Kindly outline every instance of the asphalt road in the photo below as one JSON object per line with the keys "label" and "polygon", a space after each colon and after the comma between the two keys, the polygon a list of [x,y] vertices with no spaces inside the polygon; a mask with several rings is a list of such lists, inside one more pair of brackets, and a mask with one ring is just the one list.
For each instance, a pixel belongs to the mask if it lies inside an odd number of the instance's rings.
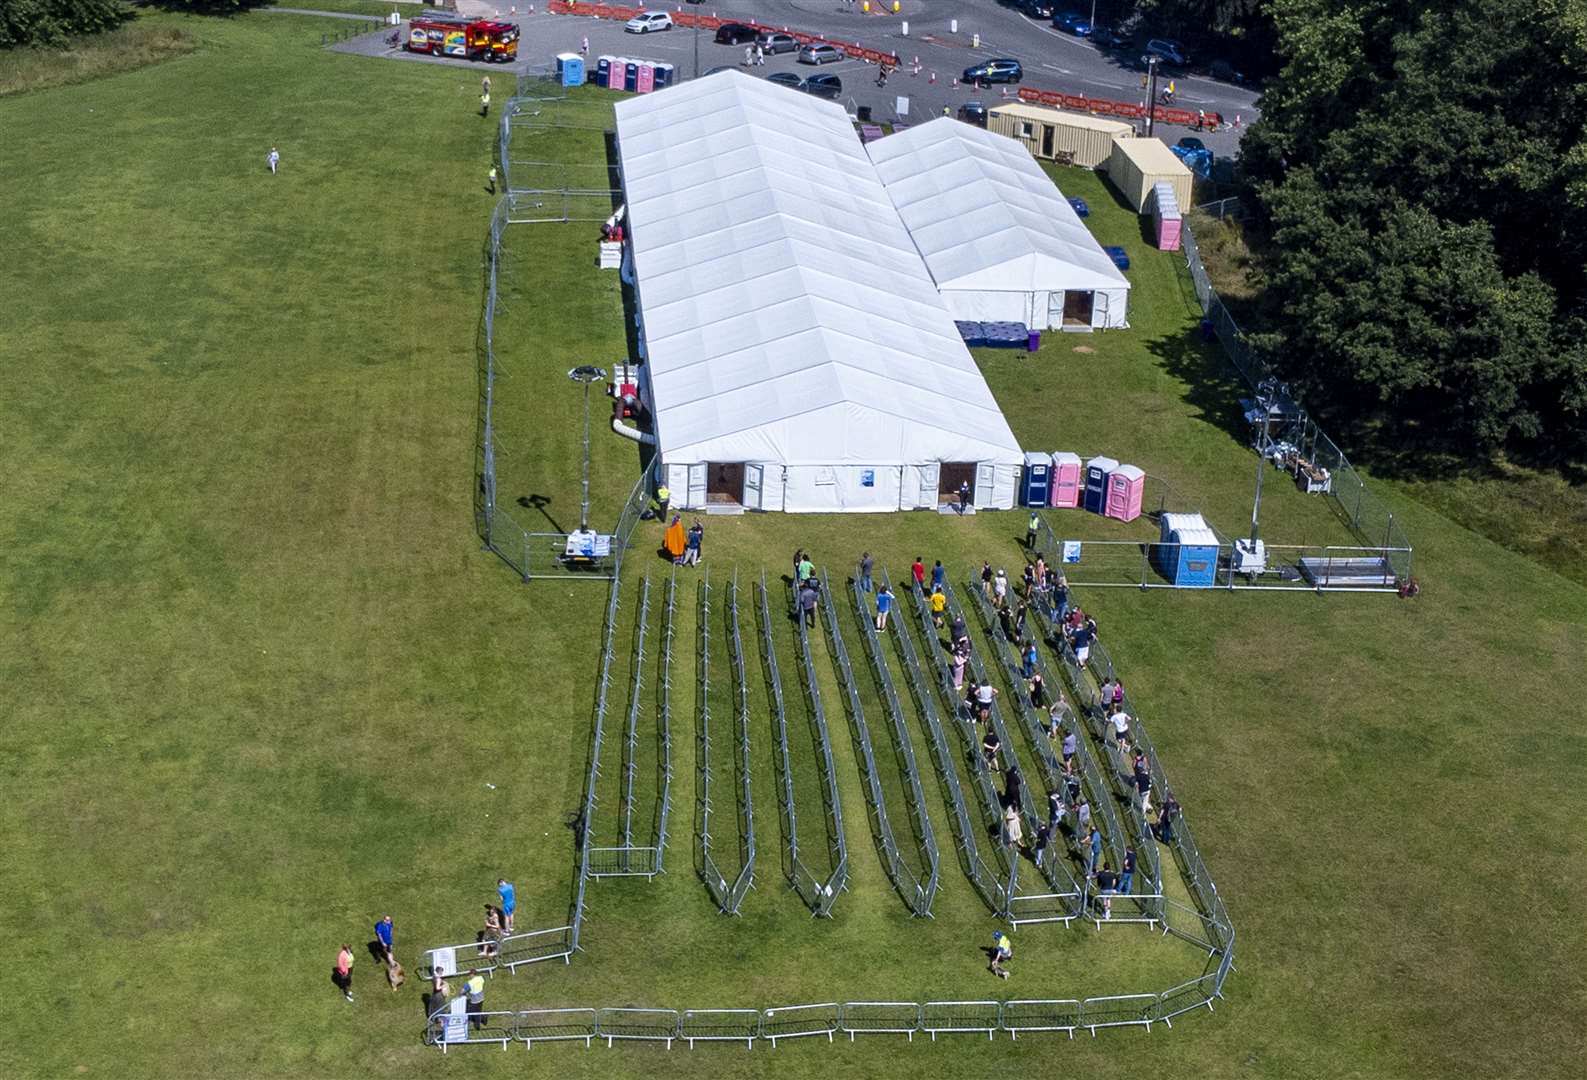
{"label": "asphalt road", "polygon": [[[1003,86],[977,90],[952,81],[966,67],[991,57],[1012,56],[1025,65],[1025,86],[1134,102],[1144,101],[1139,74],[1127,62],[991,0],[902,0],[900,15],[864,14],[840,0],[719,0],[686,8],[727,18],[747,18],[896,52],[904,63],[883,88],[876,86],[877,67],[850,59],[822,66],[821,71],[842,77],[845,105],[870,107],[878,119],[904,118],[918,123],[972,100],[994,105],[1005,99]],[[492,0],[461,0],[459,8],[516,21],[523,30],[517,69],[546,64],[557,52],[576,51],[587,36],[591,58],[604,53],[672,62],[684,78],[722,66],[743,66],[743,46],[715,45],[709,32],[683,29],[644,35],[625,34],[621,23],[585,17],[548,15],[538,2],[536,14],[512,13],[513,0],[499,6]],[[1254,91],[1196,76],[1176,76],[1179,106],[1241,118],[1241,129],[1200,136],[1217,155],[1234,154],[1242,128],[1256,116]],[[334,46],[340,50],[453,66],[470,74],[471,85],[489,65],[405,54],[385,42],[393,27]],[[762,76],[785,70],[807,75],[816,70],[786,54],[768,59],[752,73]],[[1170,143],[1189,132],[1177,126],[1158,125],[1155,133]],[[912,74],[915,57],[922,64],[919,75]]]}

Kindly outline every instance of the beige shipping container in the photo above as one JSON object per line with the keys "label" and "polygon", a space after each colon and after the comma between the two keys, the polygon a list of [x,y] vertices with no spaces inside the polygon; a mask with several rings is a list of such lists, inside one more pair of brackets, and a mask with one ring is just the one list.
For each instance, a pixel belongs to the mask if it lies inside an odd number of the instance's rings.
{"label": "beige shipping container", "polygon": [[1157,182],[1166,181],[1171,184],[1182,212],[1192,208],[1192,173],[1161,140],[1154,138],[1131,138],[1115,139],[1107,164],[1106,175],[1127,201],[1139,213],[1149,212],[1152,189]]}
{"label": "beige shipping container", "polygon": [[1022,103],[994,107],[988,113],[988,130],[1010,137],[1024,144],[1032,155],[1038,159],[1057,160],[1066,153],[1074,165],[1095,168],[1108,162],[1115,139],[1133,136],[1133,127],[1125,122],[1058,110],[1053,108]]}

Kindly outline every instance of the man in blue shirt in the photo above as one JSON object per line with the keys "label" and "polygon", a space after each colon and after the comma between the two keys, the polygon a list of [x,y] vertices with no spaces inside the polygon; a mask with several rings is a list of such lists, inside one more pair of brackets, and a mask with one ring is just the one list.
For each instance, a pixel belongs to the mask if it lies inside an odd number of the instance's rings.
{"label": "man in blue shirt", "polygon": [[1119,893],[1129,895],[1131,890],[1133,875],[1136,863],[1136,854],[1132,848],[1127,848],[1124,859],[1119,885]]}
{"label": "man in blue shirt", "polygon": [[498,880],[498,891],[503,919],[503,931],[510,935],[513,931],[515,908],[515,890],[513,884],[503,878]]}
{"label": "man in blue shirt", "polygon": [[1083,625],[1074,631],[1071,642],[1076,658],[1077,664],[1083,668],[1087,663],[1092,639],[1092,632],[1088,625]]}
{"label": "man in blue shirt", "polygon": [[1095,875],[1101,864],[1102,839],[1099,831],[1093,826],[1090,832],[1089,839],[1090,857],[1088,875]]}
{"label": "man in blue shirt", "polygon": [[936,560],[933,567],[931,574],[933,589],[939,589],[945,584],[945,569],[940,560]]}
{"label": "man in blue shirt", "polygon": [[876,594],[876,628],[879,632],[885,630],[893,602],[893,595],[885,584]]}
{"label": "man in blue shirt", "polygon": [[384,916],[375,924],[374,928],[382,955],[381,959],[390,967],[395,961],[393,950],[393,920],[389,914]]}

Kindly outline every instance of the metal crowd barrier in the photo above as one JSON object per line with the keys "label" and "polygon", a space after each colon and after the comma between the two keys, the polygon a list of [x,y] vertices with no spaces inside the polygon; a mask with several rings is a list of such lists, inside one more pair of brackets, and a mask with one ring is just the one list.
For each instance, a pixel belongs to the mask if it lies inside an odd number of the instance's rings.
{"label": "metal crowd barrier", "polygon": [[786,711],[772,628],[770,604],[763,572],[756,588],[761,630],[760,643],[777,746],[775,762],[784,837],[783,855],[784,870],[792,887],[816,917],[829,917],[838,894],[846,887],[847,865],[846,840],[842,833],[841,810],[829,739],[801,621],[799,638],[805,673],[804,687],[810,722],[817,735],[819,746],[817,769],[821,779],[831,872],[825,881],[812,872],[801,858]]}
{"label": "metal crowd barrier", "polygon": [[735,730],[738,775],[737,804],[740,844],[741,869],[731,891],[732,909],[736,913],[747,890],[753,886],[753,873],[756,859],[749,724],[748,688],[739,626],[737,577],[736,570],[729,586],[727,605],[729,631],[728,642],[735,692]]}
{"label": "metal crowd barrier", "polygon": [[[957,768],[929,685],[921,669],[906,619],[894,622],[891,636],[906,676],[906,681],[929,738],[932,758],[948,804],[951,825],[962,867],[968,879],[994,914],[1008,915],[1007,871],[996,874],[981,856],[975,828],[968,811]],[[939,657],[937,666],[945,692],[951,690],[951,680]],[[891,588],[886,575],[882,573],[883,586]]]}

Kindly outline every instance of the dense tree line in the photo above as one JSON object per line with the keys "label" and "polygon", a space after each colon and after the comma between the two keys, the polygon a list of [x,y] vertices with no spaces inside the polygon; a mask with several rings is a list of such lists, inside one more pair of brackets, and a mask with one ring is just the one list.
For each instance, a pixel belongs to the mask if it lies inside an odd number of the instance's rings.
{"label": "dense tree line", "polygon": [[1265,295],[1274,331],[1262,337],[1278,367],[1302,388],[1305,399],[1408,440],[1433,440],[1442,448],[1518,449],[1535,458],[1581,461],[1587,447],[1587,5],[1579,0],[1268,0],[1281,68],[1264,89],[1261,118],[1242,142],[1243,171],[1253,184],[1265,240]]}
{"label": "dense tree line", "polygon": [[121,0],[4,0],[0,5],[0,49],[23,47],[62,47],[76,36],[111,29],[132,17],[132,10]]}

